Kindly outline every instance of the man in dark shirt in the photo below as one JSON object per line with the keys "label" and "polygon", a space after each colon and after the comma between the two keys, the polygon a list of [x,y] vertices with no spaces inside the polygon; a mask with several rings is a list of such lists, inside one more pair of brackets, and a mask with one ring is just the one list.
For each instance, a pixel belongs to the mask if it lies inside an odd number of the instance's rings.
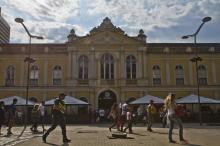
{"label": "man in dark shirt", "polygon": [[1,128],[5,121],[5,115],[4,102],[2,101],[0,101],[0,135],[2,135],[1,130]]}
{"label": "man in dark shirt", "polygon": [[47,135],[48,136],[57,126],[58,124],[61,127],[62,131],[63,138],[63,142],[66,143],[70,142],[72,141],[68,139],[66,135],[66,130],[65,117],[64,113],[65,115],[65,110],[66,110],[64,101],[63,101],[66,95],[64,93],[60,93],[62,94],[59,94],[59,98],[54,101],[54,104],[52,113],[53,117],[53,121],[52,125],[48,130],[42,137],[43,142],[47,143],[46,142]]}
{"label": "man in dark shirt", "polygon": [[11,129],[15,124],[16,114],[16,107],[17,99],[15,99],[17,98],[13,99],[13,101],[11,105],[9,106],[8,111],[8,117],[7,121],[8,129],[7,135],[11,135],[12,134]]}

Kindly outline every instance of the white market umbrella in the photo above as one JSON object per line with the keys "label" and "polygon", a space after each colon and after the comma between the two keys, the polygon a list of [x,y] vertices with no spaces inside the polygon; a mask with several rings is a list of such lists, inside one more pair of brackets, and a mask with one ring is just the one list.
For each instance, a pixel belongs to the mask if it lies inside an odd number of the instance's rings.
{"label": "white market umbrella", "polygon": [[[5,97],[7,98],[0,99],[0,101],[3,101],[5,105],[11,105],[13,101],[13,99],[17,99],[17,101],[16,105],[21,106],[27,105],[26,104],[26,99],[23,98],[18,96],[11,96],[9,97]],[[34,105],[35,103],[31,101],[28,100],[28,105]]]}
{"label": "white market umbrella", "polygon": [[[67,105],[90,105],[88,103],[73,97],[69,96],[65,96],[64,103]],[[57,99],[52,99],[47,101],[46,100],[45,105],[54,105],[54,101]]]}
{"label": "white market umbrella", "polygon": [[[191,94],[191,95],[186,96],[176,100],[176,103],[183,104],[197,104],[199,103],[198,100],[198,95]],[[220,104],[220,100],[218,100],[202,96],[200,96],[200,103],[204,104]]]}
{"label": "white market umbrella", "polygon": [[149,104],[151,100],[153,100],[155,104],[156,103],[163,104],[164,102],[164,100],[158,97],[150,95],[146,95],[146,96],[139,98],[136,100],[128,104]]}

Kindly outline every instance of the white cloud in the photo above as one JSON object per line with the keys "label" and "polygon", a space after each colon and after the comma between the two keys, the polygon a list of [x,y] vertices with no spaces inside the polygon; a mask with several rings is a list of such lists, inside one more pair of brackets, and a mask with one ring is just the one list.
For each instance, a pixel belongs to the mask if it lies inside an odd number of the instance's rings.
{"label": "white cloud", "polygon": [[22,13],[28,15],[33,19],[41,20],[43,19],[47,19],[53,21],[65,22],[66,20],[67,19],[73,16],[77,16],[79,11],[79,0],[8,0],[7,3],[11,10],[20,12],[22,15]]}
{"label": "white cloud", "polygon": [[177,0],[168,0],[164,1],[160,0],[119,0],[121,1],[113,0],[91,0],[89,8],[90,8],[88,11],[90,15],[96,15],[97,13],[101,13],[105,15],[109,16],[115,19],[121,19],[121,20],[130,25],[127,27],[134,28],[143,28],[147,31],[153,30],[155,26],[156,27],[169,27],[177,24],[177,20],[182,17],[186,15],[192,8],[194,4],[194,2],[182,3],[181,1]]}
{"label": "white cloud", "polygon": [[[11,38],[12,42],[20,42],[24,43],[28,42],[27,35],[21,25],[14,22],[14,17],[21,17],[25,19],[25,24],[33,35],[42,35],[47,39],[43,40],[33,40],[33,42],[50,42],[48,43],[57,42],[67,42],[67,36],[72,28],[75,28],[77,34],[84,35],[87,33],[89,28],[92,28],[96,26],[90,26],[99,20],[97,25],[101,23],[100,20],[107,16],[111,19],[114,24],[121,27],[129,35],[137,35],[139,29],[143,28],[147,35],[153,33],[154,36],[152,42],[156,42],[160,40],[157,36],[161,37],[160,33],[168,33],[162,30],[171,30],[172,33],[178,34],[190,19],[190,24],[186,25],[192,27],[197,20],[206,16],[210,16],[214,19],[220,20],[220,13],[219,9],[220,5],[220,0],[198,0],[194,1],[190,0],[114,0],[7,0],[3,1],[0,1],[0,5],[2,5],[2,12],[11,27]],[[161,39],[169,39],[173,42],[173,36],[168,36],[169,34],[166,37]],[[173,30],[177,25],[179,30]]]}
{"label": "white cloud", "polygon": [[198,5],[200,9],[205,15],[215,17],[219,17],[220,13],[219,6],[220,8],[220,1],[218,0],[200,0],[202,1],[198,2]]}

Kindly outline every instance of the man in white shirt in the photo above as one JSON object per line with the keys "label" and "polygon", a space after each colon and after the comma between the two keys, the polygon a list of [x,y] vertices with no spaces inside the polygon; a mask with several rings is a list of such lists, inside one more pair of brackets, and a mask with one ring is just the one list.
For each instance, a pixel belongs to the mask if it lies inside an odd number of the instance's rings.
{"label": "man in white shirt", "polygon": [[128,106],[126,102],[122,105],[121,110],[122,110],[120,118],[120,127],[121,129],[119,130],[123,131],[123,128],[126,121],[126,117]]}
{"label": "man in white shirt", "polygon": [[43,132],[46,131],[45,126],[44,128],[45,118],[45,101],[41,101],[43,102],[41,103],[39,108],[40,112],[40,121],[42,125],[43,131]]}

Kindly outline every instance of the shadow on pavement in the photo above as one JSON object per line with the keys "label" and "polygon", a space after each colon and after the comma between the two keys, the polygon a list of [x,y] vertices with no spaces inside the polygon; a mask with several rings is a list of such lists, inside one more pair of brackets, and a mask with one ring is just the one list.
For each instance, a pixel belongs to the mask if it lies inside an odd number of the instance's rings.
{"label": "shadow on pavement", "polygon": [[200,146],[202,145],[192,144],[185,144],[188,146]]}
{"label": "shadow on pavement", "polygon": [[149,135],[137,133],[132,133],[133,135],[142,136],[147,136]]}
{"label": "shadow on pavement", "polygon": [[135,139],[132,137],[120,138],[109,136],[107,136],[107,138],[112,139]]}
{"label": "shadow on pavement", "polygon": [[61,145],[53,144],[55,143],[46,142],[47,145],[56,146],[69,146],[69,144],[68,143],[64,143]]}
{"label": "shadow on pavement", "polygon": [[[150,132],[152,133],[163,134],[168,135],[168,133],[166,132],[154,131]],[[173,134],[174,134],[174,133],[173,132]]]}

